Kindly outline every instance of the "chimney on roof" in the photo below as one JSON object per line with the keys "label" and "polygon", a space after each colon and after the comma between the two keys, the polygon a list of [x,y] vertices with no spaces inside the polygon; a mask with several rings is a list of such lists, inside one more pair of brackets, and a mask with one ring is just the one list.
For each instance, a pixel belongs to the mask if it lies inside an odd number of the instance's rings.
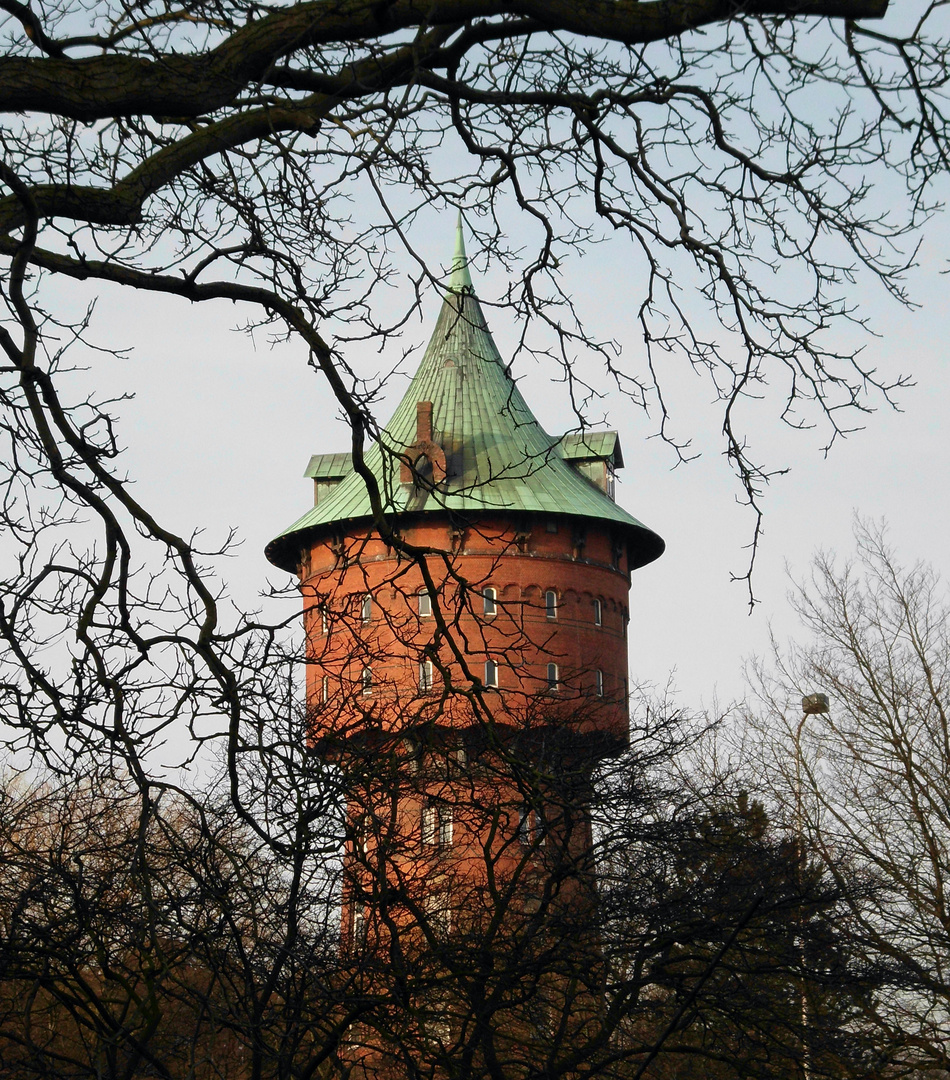
{"label": "chimney on roof", "polygon": [[419,401],[416,405],[416,444],[428,443],[432,441],[432,431],[433,403],[430,401]]}
{"label": "chimney on roof", "polygon": [[[406,447],[403,452],[404,456],[400,469],[400,478],[403,483],[413,482],[429,487],[440,484],[446,479],[446,457],[442,447],[433,441],[433,403],[429,401],[418,401],[416,405],[416,440],[414,445]],[[426,476],[421,469],[423,458],[427,469],[432,471]]]}

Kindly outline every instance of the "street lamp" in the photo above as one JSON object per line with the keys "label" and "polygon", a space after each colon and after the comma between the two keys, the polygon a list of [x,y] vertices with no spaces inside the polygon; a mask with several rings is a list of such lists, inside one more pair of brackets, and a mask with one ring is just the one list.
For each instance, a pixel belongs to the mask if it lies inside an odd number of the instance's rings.
{"label": "street lamp", "polygon": [[[801,738],[804,726],[810,716],[826,714],[829,712],[829,699],[825,693],[813,693],[805,696],[801,699],[802,716],[797,726],[795,738],[796,758],[795,789],[795,821],[797,848],[797,860],[796,871],[800,894],[803,887],[802,873],[804,853],[801,769],[802,765]],[[803,919],[800,905],[799,910],[799,958],[801,967],[800,1002],[802,1033],[802,1070],[803,1080],[809,1080],[810,1073],[808,1027],[808,1012],[805,982],[805,941],[803,929]]]}

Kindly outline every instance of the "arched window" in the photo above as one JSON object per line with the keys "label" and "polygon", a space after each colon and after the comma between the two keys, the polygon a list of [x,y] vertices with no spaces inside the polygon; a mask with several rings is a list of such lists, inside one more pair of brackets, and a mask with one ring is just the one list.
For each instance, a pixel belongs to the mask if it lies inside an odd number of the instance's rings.
{"label": "arched window", "polygon": [[363,598],[361,608],[361,618],[363,623],[368,623],[372,620],[373,606],[373,600],[372,595],[367,593]]}
{"label": "arched window", "polygon": [[432,604],[431,597],[427,590],[421,590],[417,595],[418,613],[420,617],[430,617],[432,614]]}
{"label": "arched window", "polygon": [[547,590],[545,594],[545,601],[546,617],[551,620],[557,619],[558,610],[558,598],[556,590]]}
{"label": "arched window", "polygon": [[487,616],[492,616],[496,614],[497,608],[496,600],[497,596],[496,589],[492,587],[486,587],[482,590],[483,606],[483,614]]}
{"label": "arched window", "polygon": [[547,666],[547,688],[549,692],[557,692],[559,688],[559,676],[558,665],[555,663],[549,663]]}
{"label": "arched window", "polygon": [[362,693],[365,697],[371,695],[373,691],[373,680],[371,667],[365,666],[362,670],[361,679]]}
{"label": "arched window", "polygon": [[602,670],[595,670],[595,693],[597,697],[604,697],[604,678]]}
{"label": "arched window", "polygon": [[603,618],[603,608],[602,601],[598,598],[593,598],[593,617],[594,625],[598,627],[602,626]]}
{"label": "arched window", "polygon": [[329,676],[325,675],[322,677],[321,688],[321,699],[323,703],[327,703],[329,699]]}
{"label": "arched window", "polygon": [[490,659],[485,662],[484,679],[484,685],[488,687],[498,688],[498,664],[494,661]]}

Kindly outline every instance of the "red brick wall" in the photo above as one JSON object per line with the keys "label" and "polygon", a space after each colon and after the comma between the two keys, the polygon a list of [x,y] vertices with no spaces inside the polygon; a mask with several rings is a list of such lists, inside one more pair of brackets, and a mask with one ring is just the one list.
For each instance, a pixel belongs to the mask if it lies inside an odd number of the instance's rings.
{"label": "red brick wall", "polygon": [[[528,529],[503,520],[484,521],[453,537],[447,520],[408,525],[401,534],[408,543],[437,550],[424,560],[433,586],[431,615],[419,615],[419,594],[427,588],[421,566],[398,555],[372,533],[357,530],[340,541],[315,542],[303,562],[302,577],[308,650],[307,694],[314,737],[372,726],[394,733],[432,722],[450,727],[469,726],[481,708],[507,723],[565,722],[625,742],[627,726],[627,604],[629,585],[625,552],[608,529],[594,523],[581,532],[570,520],[558,519],[553,533],[544,521],[532,521]],[[498,691],[478,696],[488,658],[497,663]],[[496,590],[496,614],[484,615],[482,591],[488,585]],[[428,659],[433,665],[431,687],[420,692],[420,663]],[[557,593],[556,618],[548,618],[544,596],[549,589]],[[548,692],[548,664],[557,664],[558,691]],[[362,620],[363,597],[373,598],[369,621]],[[476,688],[475,699],[442,692],[448,683],[463,695]],[[601,603],[601,626],[595,625],[595,599]],[[602,672],[602,696],[597,695],[597,671]],[[341,711],[339,702],[355,702]]]}

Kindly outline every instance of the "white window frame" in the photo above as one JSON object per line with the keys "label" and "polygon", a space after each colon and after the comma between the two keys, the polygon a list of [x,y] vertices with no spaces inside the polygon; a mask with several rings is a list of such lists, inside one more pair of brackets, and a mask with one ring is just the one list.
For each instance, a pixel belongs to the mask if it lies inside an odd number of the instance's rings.
{"label": "white window frame", "polygon": [[602,670],[597,669],[595,672],[595,695],[599,698],[604,698],[604,675]]}
{"label": "white window frame", "polygon": [[[450,901],[450,895],[448,891],[430,892],[425,898],[423,905],[430,924],[430,928],[442,937],[450,934],[452,929],[452,911]],[[445,1035],[439,1037],[447,1038],[448,1032],[448,1023],[440,1018],[437,1022],[440,1027],[444,1026]]]}
{"label": "white window frame", "polygon": [[558,619],[558,595],[556,590],[548,589],[545,593],[545,606],[546,618],[553,621]]}
{"label": "white window frame", "polygon": [[353,944],[358,946],[364,944],[366,939],[366,925],[365,912],[362,905],[358,900],[354,900],[352,911],[351,928]]}
{"label": "white window frame", "polygon": [[329,701],[329,676],[325,674],[322,676],[321,685],[321,700],[324,705]]}
{"label": "white window frame", "polygon": [[428,801],[422,806],[421,827],[421,838],[425,847],[444,849],[452,846],[454,833],[454,818],[452,807],[434,802]]}
{"label": "white window frame", "polygon": [[454,816],[452,807],[443,805],[438,807],[438,846],[441,848],[447,848],[452,846],[454,833]]}
{"label": "white window frame", "polygon": [[362,668],[361,677],[361,690],[362,696],[371,696],[373,692],[373,678],[371,666],[367,665]]}
{"label": "white window frame", "polygon": [[547,671],[546,675],[548,692],[555,693],[559,692],[560,684],[559,669],[556,663],[551,662],[547,664]]}
{"label": "white window frame", "polygon": [[484,686],[487,688],[498,688],[499,684],[499,666],[494,660],[490,659],[485,661],[484,674]]}
{"label": "white window frame", "polygon": [[483,607],[483,615],[487,617],[493,616],[497,614],[497,590],[493,587],[488,586],[482,589]]}
{"label": "white window frame", "polygon": [[539,810],[523,804],[519,809],[519,817],[517,829],[517,835],[520,842],[527,847],[540,842],[544,835],[544,816]]}
{"label": "white window frame", "polygon": [[362,599],[361,606],[361,619],[364,625],[372,622],[373,612],[373,597],[371,593],[365,593]]}
{"label": "white window frame", "polygon": [[429,847],[436,846],[438,834],[438,807],[433,803],[427,802],[422,806],[421,821],[421,836],[422,844]]}
{"label": "white window frame", "polygon": [[434,683],[434,671],[433,662],[427,659],[419,662],[418,669],[418,688],[421,693],[428,693],[432,691]]}
{"label": "white window frame", "polygon": [[326,604],[320,604],[321,629],[322,635],[327,635],[329,631],[329,627],[330,623],[328,610]]}
{"label": "white window frame", "polygon": [[600,598],[593,598],[593,609],[594,625],[600,628],[603,624],[603,604]]}
{"label": "white window frame", "polygon": [[432,617],[432,598],[428,590],[420,590],[417,594],[417,607],[419,618]]}

